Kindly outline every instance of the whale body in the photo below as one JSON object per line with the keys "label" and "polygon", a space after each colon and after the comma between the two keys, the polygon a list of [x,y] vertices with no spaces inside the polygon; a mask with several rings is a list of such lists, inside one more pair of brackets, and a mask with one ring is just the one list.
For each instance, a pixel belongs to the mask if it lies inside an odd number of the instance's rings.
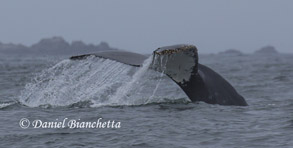
{"label": "whale body", "polygon": [[[177,45],[161,47],[155,50],[152,55],[153,56],[152,63],[149,68],[165,74],[169,77],[177,84],[178,84],[192,102],[196,102],[201,101],[211,104],[228,105],[247,106],[248,105],[243,97],[239,94],[237,92],[230,83],[217,73],[208,67],[204,65],[198,63],[198,55],[197,48],[192,45],[181,45]],[[126,64],[137,67],[142,66],[143,61],[148,58],[147,56],[135,53],[124,51],[105,51],[103,52],[99,52],[92,54],[80,55],[71,57],[70,60],[80,60],[84,59],[89,56],[94,56],[114,60]]]}

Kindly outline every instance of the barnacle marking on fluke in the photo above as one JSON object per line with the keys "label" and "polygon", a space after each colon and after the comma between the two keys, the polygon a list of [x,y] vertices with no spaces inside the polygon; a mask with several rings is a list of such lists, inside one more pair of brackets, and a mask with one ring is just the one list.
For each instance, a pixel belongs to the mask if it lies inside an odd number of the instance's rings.
{"label": "barnacle marking on fluke", "polygon": [[175,49],[171,47],[169,49],[167,48],[161,51],[157,51],[161,49],[162,48],[158,48],[158,49],[154,51],[154,53],[159,55],[166,54],[170,54],[177,53],[183,51],[196,49],[197,48],[193,45],[183,45],[183,46],[176,48]]}

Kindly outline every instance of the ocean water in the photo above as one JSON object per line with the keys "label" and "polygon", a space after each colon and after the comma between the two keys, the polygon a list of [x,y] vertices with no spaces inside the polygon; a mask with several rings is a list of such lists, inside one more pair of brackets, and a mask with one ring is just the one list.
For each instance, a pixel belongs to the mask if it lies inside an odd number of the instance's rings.
{"label": "ocean water", "polygon": [[[0,147],[132,147],[213,147],[222,148],[233,147],[272,147],[293,147],[293,55],[287,54],[278,55],[252,55],[234,56],[212,55],[199,55],[200,63],[209,66],[229,81],[246,100],[249,106],[245,107],[212,105],[201,102],[191,103],[182,90],[167,77],[160,73],[146,70],[150,61],[145,61],[143,68],[135,68],[114,61],[90,57],[85,60],[77,61],[68,60],[68,57],[46,57],[12,56],[0,55]],[[73,128],[67,124],[70,120],[82,123],[89,122],[111,122],[115,126],[88,128]],[[46,128],[45,124],[41,127],[32,125],[39,123],[57,123],[62,122],[66,123],[65,127]],[[27,120],[31,121],[29,127],[25,128],[28,124]]]}

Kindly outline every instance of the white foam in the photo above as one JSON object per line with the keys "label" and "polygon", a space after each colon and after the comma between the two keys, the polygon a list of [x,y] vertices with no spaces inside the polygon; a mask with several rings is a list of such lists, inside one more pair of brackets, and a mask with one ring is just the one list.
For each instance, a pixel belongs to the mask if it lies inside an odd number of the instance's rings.
{"label": "white foam", "polygon": [[7,107],[11,105],[15,104],[15,102],[11,102],[3,103],[5,102],[1,103],[0,104],[0,109]]}

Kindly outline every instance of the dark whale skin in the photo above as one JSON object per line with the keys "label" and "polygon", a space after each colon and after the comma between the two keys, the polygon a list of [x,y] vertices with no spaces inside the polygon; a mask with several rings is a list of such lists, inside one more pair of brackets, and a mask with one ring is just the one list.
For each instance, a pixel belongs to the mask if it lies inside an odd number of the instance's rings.
{"label": "dark whale skin", "polygon": [[190,85],[186,88],[182,88],[183,90],[186,89],[186,92],[191,88],[195,91],[191,94],[193,95],[189,97],[192,101],[202,101],[210,104],[229,105],[246,106],[248,105],[244,98],[240,95],[237,92],[230,83],[217,73],[208,67],[201,64],[198,64],[198,74],[200,75],[195,76],[193,81],[195,81],[193,87]]}

